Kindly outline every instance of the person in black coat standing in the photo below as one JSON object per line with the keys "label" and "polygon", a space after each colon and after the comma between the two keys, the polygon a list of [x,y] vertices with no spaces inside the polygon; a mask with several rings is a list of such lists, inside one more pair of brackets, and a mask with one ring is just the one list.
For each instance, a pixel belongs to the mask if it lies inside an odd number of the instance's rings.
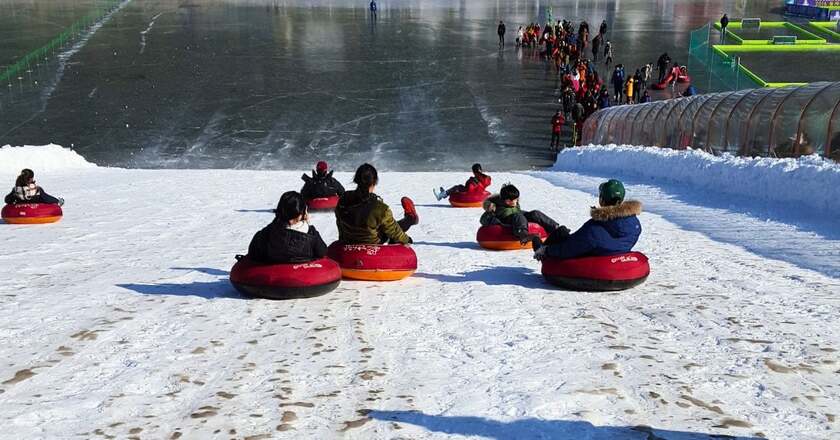
{"label": "person in black coat standing", "polygon": [[500,20],[499,24],[497,28],[497,32],[499,39],[499,47],[502,48],[504,47],[504,37],[506,30],[505,24]]}
{"label": "person in black coat standing", "polygon": [[726,29],[729,23],[729,19],[727,15],[727,14],[724,13],[720,20],[721,32],[721,43],[724,43],[725,38],[726,34]]}
{"label": "person in black coat standing", "polygon": [[297,191],[289,191],[282,195],[275,211],[275,218],[270,224],[255,234],[250,243],[248,251],[248,257],[256,262],[266,264],[304,263],[323,258],[327,252],[327,246],[314,226],[310,226],[306,204],[302,196]]}

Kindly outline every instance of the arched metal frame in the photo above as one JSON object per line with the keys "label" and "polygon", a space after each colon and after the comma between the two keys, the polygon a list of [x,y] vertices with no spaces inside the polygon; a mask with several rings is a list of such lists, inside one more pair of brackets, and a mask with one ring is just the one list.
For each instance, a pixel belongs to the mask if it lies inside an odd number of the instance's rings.
{"label": "arched metal frame", "polygon": [[[701,147],[710,151],[728,150],[742,154],[767,154],[792,155],[822,153],[826,156],[840,156],[837,145],[832,148],[832,136],[840,136],[840,82],[817,83],[773,89],[767,88],[684,97],[651,103],[610,107],[595,113],[587,123],[585,138],[593,143],[607,143],[662,146],[674,148]],[[816,139],[813,143],[806,139]]]}

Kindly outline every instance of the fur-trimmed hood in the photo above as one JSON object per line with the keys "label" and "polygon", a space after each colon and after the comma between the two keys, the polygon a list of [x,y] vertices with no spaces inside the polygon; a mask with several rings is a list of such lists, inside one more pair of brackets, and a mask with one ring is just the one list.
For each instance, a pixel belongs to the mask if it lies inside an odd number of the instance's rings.
{"label": "fur-trimmed hood", "polygon": [[628,200],[617,205],[604,207],[592,207],[590,213],[592,219],[598,221],[608,221],[616,219],[638,215],[642,212],[642,203],[634,200]]}

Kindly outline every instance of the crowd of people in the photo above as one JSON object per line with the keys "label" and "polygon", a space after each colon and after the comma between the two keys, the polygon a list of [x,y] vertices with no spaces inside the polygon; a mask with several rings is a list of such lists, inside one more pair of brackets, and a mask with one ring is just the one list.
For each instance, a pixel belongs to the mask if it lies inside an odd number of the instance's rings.
{"label": "crowd of people", "polygon": [[[584,121],[597,110],[616,105],[644,103],[653,101],[647,88],[656,83],[660,83],[669,75],[673,78],[670,85],[673,97],[675,79],[679,76],[673,71],[685,68],[671,60],[667,53],[662,54],[655,65],[651,62],[629,71],[624,64],[614,64],[615,47],[608,37],[608,25],[606,20],[602,21],[596,32],[590,31],[590,25],[584,20],[578,24],[565,20],[558,20],[553,24],[532,23],[518,27],[514,43],[517,50],[528,51],[535,57],[543,59],[561,78],[560,87],[559,110],[551,117],[551,148],[557,151],[561,146],[561,135],[566,124],[570,124],[572,129],[572,144],[578,144]],[[500,49],[505,47],[506,24],[500,20],[497,30]],[[603,63],[604,69],[612,71],[607,78],[599,73],[599,63]],[[654,68],[659,68],[657,77]],[[690,88],[689,93],[693,93],[694,89]]]}

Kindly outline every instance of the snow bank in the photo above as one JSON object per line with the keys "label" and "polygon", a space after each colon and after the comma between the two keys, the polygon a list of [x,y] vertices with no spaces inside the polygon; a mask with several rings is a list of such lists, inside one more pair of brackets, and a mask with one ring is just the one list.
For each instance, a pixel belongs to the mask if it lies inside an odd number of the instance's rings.
{"label": "snow bank", "polygon": [[591,146],[564,150],[558,156],[553,170],[577,172],[614,173],[649,179],[655,182],[670,182],[682,184],[713,192],[745,197],[766,203],[778,203],[805,207],[829,214],[840,215],[840,164],[815,156],[788,159],[736,157],[731,155],[715,156],[699,150],[680,151],[663,148],[609,145],[605,146]]}
{"label": "snow bank", "polygon": [[8,145],[0,147],[0,174],[18,174],[22,168],[30,168],[38,173],[72,169],[95,168],[96,165],[87,161],[80,155],[72,150],[53,144],[39,146],[27,146],[15,147]]}

